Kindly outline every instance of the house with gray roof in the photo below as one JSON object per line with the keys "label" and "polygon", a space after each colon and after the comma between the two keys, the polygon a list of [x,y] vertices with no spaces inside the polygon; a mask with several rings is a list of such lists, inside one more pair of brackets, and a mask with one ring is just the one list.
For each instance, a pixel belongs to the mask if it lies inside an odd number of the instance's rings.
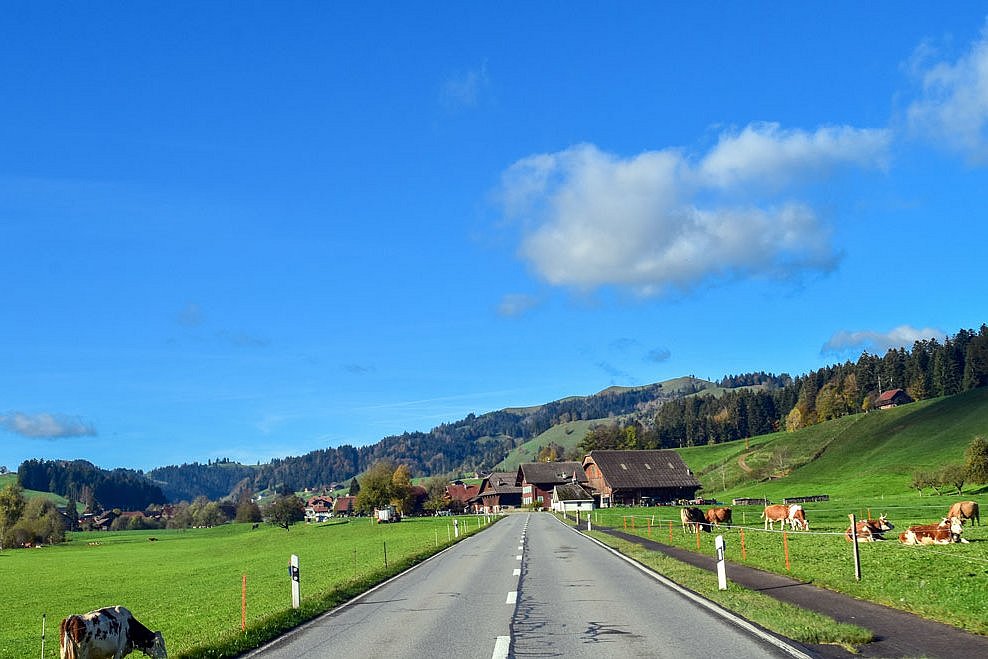
{"label": "house with gray roof", "polygon": [[616,505],[641,505],[648,502],[661,503],[695,498],[701,485],[677,452],[669,450],[595,450],[586,455],[582,464],[591,487],[600,501],[600,507],[610,507]]}

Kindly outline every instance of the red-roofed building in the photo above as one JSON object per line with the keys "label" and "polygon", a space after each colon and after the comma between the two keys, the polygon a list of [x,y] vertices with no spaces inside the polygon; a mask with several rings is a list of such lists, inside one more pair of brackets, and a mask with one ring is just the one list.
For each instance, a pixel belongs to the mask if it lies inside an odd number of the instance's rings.
{"label": "red-roofed building", "polygon": [[880,409],[885,409],[913,402],[913,400],[902,388],[897,388],[882,393],[876,400],[875,404],[875,408]]}
{"label": "red-roofed building", "polygon": [[356,514],[356,496],[344,496],[336,499],[333,505],[333,512],[334,516],[350,516]]}
{"label": "red-roofed building", "polygon": [[471,510],[476,502],[475,500],[480,491],[480,484],[464,484],[460,480],[446,485],[445,497],[452,508],[459,508],[461,505],[463,510],[467,511]]}
{"label": "red-roofed building", "polygon": [[305,508],[305,523],[315,523],[327,521],[333,516],[333,510],[334,502],[332,497],[324,496],[316,496],[308,498]]}

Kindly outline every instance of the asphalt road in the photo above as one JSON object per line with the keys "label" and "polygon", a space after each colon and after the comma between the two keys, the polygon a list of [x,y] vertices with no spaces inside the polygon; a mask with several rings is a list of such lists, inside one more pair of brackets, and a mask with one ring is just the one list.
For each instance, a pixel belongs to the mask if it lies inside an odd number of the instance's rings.
{"label": "asphalt road", "polygon": [[336,657],[456,657],[486,659],[513,657],[593,657],[597,659],[637,657],[778,657],[792,654],[699,605],[546,514],[512,514],[488,530],[466,540],[359,599],[297,629],[247,656],[260,659],[286,659]]}

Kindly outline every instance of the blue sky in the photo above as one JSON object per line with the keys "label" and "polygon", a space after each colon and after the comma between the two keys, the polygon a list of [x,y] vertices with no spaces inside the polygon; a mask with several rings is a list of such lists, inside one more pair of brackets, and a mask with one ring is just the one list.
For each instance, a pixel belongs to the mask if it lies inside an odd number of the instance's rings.
{"label": "blue sky", "polygon": [[225,457],[251,463],[346,443],[360,445],[479,413],[691,374],[709,378],[757,370],[794,373],[988,322],[983,260],[988,239],[988,11],[974,2],[945,9],[898,3],[731,3],[715,8],[649,3],[422,3],[140,3],[21,3],[6,7],[0,24],[0,463],[14,470],[24,458],[84,458],[104,467],[145,468]]}

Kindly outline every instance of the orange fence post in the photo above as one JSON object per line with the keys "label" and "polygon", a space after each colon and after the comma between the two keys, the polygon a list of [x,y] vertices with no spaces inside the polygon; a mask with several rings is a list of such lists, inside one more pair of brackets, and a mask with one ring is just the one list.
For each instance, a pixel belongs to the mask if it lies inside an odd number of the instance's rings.
{"label": "orange fence post", "polygon": [[741,548],[742,560],[746,560],[746,551],[744,535],[744,530],[743,527],[740,531],[740,536]]}
{"label": "orange fence post", "polygon": [[786,570],[790,572],[790,562],[788,542],[787,533],[783,530],[783,545],[784,549]]}
{"label": "orange fence post", "polygon": [[651,520],[648,521],[647,530],[647,534],[650,539],[651,536],[651,531],[652,525]]}
{"label": "orange fence post", "polygon": [[627,517],[625,516],[622,517],[623,525],[623,529],[626,530],[627,530]]}
{"label": "orange fence post", "polygon": [[669,540],[671,544],[673,541],[673,523],[670,519],[669,524]]}
{"label": "orange fence post", "polygon": [[696,547],[698,551],[700,548],[700,539],[701,531],[699,525],[695,525],[696,543]]}
{"label": "orange fence post", "polygon": [[247,575],[243,573],[242,578],[242,631],[245,632],[246,628],[246,591]]}

